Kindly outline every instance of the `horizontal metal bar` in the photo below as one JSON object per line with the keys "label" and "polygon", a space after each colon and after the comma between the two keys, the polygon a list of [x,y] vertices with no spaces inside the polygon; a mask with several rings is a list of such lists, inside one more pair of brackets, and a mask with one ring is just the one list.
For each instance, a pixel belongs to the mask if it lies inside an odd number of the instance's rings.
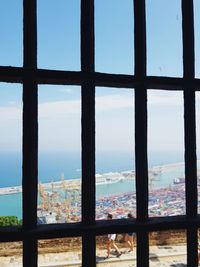
{"label": "horizontal metal bar", "polygon": [[4,67],[0,66],[0,82],[4,82],[17,83],[22,83],[23,81],[23,75],[24,69],[19,67]]}
{"label": "horizontal metal bar", "polygon": [[125,219],[115,220],[107,221],[109,220],[96,221],[96,223],[92,225],[80,223],[58,224],[38,225],[37,228],[32,230],[28,229],[24,229],[20,226],[8,227],[0,227],[0,242],[6,242],[11,241],[22,240],[25,238],[45,239],[63,237],[70,237],[81,236],[85,234],[90,233],[96,235],[102,235],[110,233],[120,233],[133,232],[142,231],[147,232],[167,230],[185,229],[200,228],[200,214],[197,218],[191,219],[187,219],[187,217],[183,215],[177,216],[154,218],[150,218],[145,222],[141,223],[134,219],[130,220]]}
{"label": "horizontal metal bar", "polygon": [[0,66],[0,82],[21,83],[23,82],[23,77],[30,76],[28,77],[34,76],[35,81],[39,84],[78,85],[82,85],[85,81],[89,81],[94,82],[95,86],[104,87],[129,88],[134,88],[141,84],[150,89],[175,90],[182,90],[186,87],[186,83],[189,83],[191,87],[195,88],[196,91],[200,91],[200,79],[195,78],[189,81],[182,78],[166,77],[148,76],[142,80],[137,80],[135,76],[131,75],[116,74],[100,73],[98,72],[90,73],[71,71],[64,71],[50,70],[38,69],[34,71],[30,71],[19,67],[4,67]]}

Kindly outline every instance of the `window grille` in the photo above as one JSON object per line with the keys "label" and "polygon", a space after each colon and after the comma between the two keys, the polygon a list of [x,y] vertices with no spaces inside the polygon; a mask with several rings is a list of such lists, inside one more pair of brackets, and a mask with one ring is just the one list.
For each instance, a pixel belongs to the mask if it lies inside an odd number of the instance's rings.
{"label": "window grille", "polygon": [[[108,233],[120,233],[133,231],[137,233],[137,266],[149,267],[149,257],[148,232],[173,229],[185,229],[187,233],[187,265],[192,267],[197,266],[197,231],[200,224],[200,219],[197,213],[197,175],[196,156],[195,91],[200,90],[200,81],[194,77],[194,33],[193,0],[182,0],[183,60],[183,78],[174,78],[150,76],[146,76],[146,37],[145,0],[134,0],[134,23],[135,47],[133,53],[135,53],[135,75],[123,75],[100,73],[95,72],[94,51],[94,0],[81,0],[81,71],[65,71],[45,70],[37,68],[37,21],[36,0],[23,0],[24,18],[24,41],[23,45],[24,51],[24,62],[23,67],[6,67],[0,66],[0,82],[13,82],[23,84],[23,218],[23,227],[8,227],[0,228],[0,241],[23,241],[23,266],[37,267],[37,240],[62,237],[81,236],[83,250],[82,267],[96,266],[95,236]],[[38,84],[80,85],[82,89],[82,221],[74,224],[37,225],[37,186],[38,182],[37,175],[38,166],[37,160],[38,154],[37,91]],[[105,221],[95,221],[95,86],[126,88],[135,89],[135,134],[136,174],[137,218],[132,221],[123,220]],[[177,216],[157,218],[148,218],[148,177],[147,154],[147,89],[180,90],[184,92],[185,167],[186,185],[186,216]]]}

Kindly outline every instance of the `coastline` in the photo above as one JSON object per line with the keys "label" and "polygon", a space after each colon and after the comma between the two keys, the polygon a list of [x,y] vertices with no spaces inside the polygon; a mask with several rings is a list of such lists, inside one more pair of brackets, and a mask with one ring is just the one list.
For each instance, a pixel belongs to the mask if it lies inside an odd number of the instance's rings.
{"label": "coastline", "polygon": [[[81,219],[81,179],[75,179],[65,180],[63,174],[60,181],[54,181],[46,183],[38,183],[38,218],[40,218],[47,223],[71,222],[80,221]],[[175,184],[175,178],[183,177],[184,163],[178,162],[179,163],[167,164],[153,167],[149,169],[149,216],[166,216],[181,214],[185,214],[185,184],[184,177],[182,183]],[[129,171],[113,172],[105,173],[96,175],[96,179],[100,179],[100,183],[96,183],[96,219],[105,219],[105,214],[112,212],[115,218],[123,218],[125,213],[126,214],[131,211],[134,215],[136,211],[135,172],[136,171],[130,170]],[[9,216],[13,215],[22,218],[22,189],[20,186],[12,187],[8,187],[0,188],[0,198],[1,216]],[[200,180],[198,186],[200,193]],[[104,181],[102,184],[102,176]]]}
{"label": "coastline", "polygon": [[6,187],[0,188],[0,195],[4,195],[15,194],[22,193],[22,186],[15,186],[11,187]]}
{"label": "coastline", "polygon": [[[45,190],[49,190],[53,187],[58,189],[67,186],[67,188],[74,189],[81,185],[81,180],[80,178],[77,178],[73,179],[66,179],[58,181],[54,181],[45,183],[38,182],[38,189],[41,183],[43,187],[44,185]],[[134,180],[135,178],[135,170],[124,170],[126,171],[114,172],[104,173],[100,174],[96,174],[97,187],[99,185],[97,181],[98,177],[107,177],[111,174],[113,174],[113,178],[111,175],[109,182],[108,181],[102,184],[105,184],[114,183],[115,181],[116,176],[120,175],[122,179],[127,180]],[[184,162],[179,162],[175,163],[160,165],[149,168],[149,175],[157,175],[161,172],[165,172],[184,166]],[[22,186],[18,186],[4,187],[0,187],[0,195],[4,195],[22,193]],[[198,160],[198,163],[200,163],[200,160]]]}

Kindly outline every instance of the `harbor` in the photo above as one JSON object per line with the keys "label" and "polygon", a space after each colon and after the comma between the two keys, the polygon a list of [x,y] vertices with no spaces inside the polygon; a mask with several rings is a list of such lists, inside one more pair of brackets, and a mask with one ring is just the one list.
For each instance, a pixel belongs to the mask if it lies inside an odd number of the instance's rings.
{"label": "harbor", "polygon": [[[38,187],[38,223],[42,224],[51,223],[60,223],[81,221],[81,179],[65,179],[63,172],[59,180],[46,183],[39,182]],[[184,163],[177,163],[175,164],[168,164],[159,166],[155,166],[149,169],[149,217],[182,215],[185,214],[185,179],[183,175],[184,167]],[[136,203],[135,180],[135,170],[127,170],[119,172],[112,172],[96,174],[96,220],[106,219],[106,214],[112,212],[114,219],[125,218],[130,211],[136,217]],[[3,208],[1,216],[8,215],[16,215],[12,211],[14,204],[18,213],[21,208],[22,202],[22,190],[21,186],[14,186],[12,187],[0,188],[0,205],[4,205],[9,213],[3,214]],[[200,189],[199,169],[198,171],[198,193]],[[12,204],[9,208],[9,203]]]}
{"label": "harbor", "polygon": [[[181,163],[174,164],[155,167],[149,169],[149,216],[152,217],[164,216],[185,215],[185,184],[183,179],[179,179],[179,176],[182,175],[184,165]],[[130,211],[136,218],[136,203],[135,180],[135,171],[131,170],[118,173],[111,173],[99,175],[96,176],[96,220],[106,219],[107,213],[112,213],[114,219],[126,218],[127,215]],[[40,219],[40,223],[55,223],[74,222],[81,221],[81,180],[71,181],[65,180],[62,176],[62,181],[56,184],[54,183],[47,185],[40,185],[39,189],[40,199],[40,203],[38,207],[38,218]],[[166,186],[166,184],[158,186],[162,179],[166,179],[166,175],[170,175],[173,170],[178,177],[172,175]],[[180,170],[178,175],[177,168]],[[181,182],[177,183],[178,178]],[[121,191],[118,190],[119,187]]]}

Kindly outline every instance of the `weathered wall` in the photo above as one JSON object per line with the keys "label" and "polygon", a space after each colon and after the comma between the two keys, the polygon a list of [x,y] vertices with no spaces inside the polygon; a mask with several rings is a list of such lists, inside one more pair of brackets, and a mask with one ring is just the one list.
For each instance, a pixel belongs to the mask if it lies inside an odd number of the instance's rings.
{"label": "weathered wall", "polygon": [[[186,232],[182,230],[178,230],[174,231],[169,231],[153,232],[149,234],[150,240],[149,238],[150,245],[169,245],[182,244],[186,243]],[[54,247],[54,249],[59,246],[63,248],[63,252],[64,251],[72,249],[79,249],[81,245],[81,238],[64,238],[62,239],[46,240],[40,241],[39,248],[46,251],[50,249],[50,247]],[[97,240],[97,247],[100,248],[106,248],[106,243],[107,237],[105,236],[98,236],[96,240]],[[117,244],[121,247],[125,246],[124,239],[124,235],[118,235],[117,238]],[[134,242],[136,246],[136,238],[134,238]]]}

